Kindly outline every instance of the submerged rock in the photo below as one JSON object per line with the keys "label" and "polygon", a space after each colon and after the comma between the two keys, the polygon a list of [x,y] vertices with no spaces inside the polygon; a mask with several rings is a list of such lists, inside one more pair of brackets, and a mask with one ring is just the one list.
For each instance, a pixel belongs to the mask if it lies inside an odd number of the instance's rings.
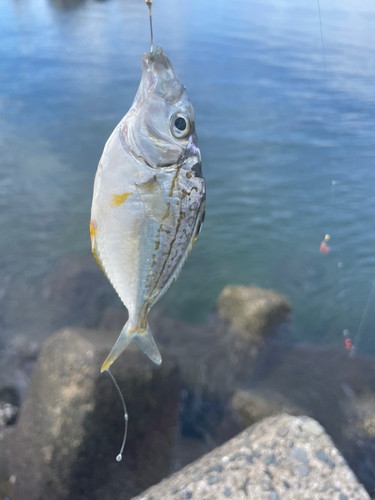
{"label": "submerged rock", "polygon": [[283,411],[296,415],[309,415],[321,423],[360,480],[370,492],[375,489],[375,441],[373,430],[375,407],[375,372],[373,359],[363,356],[349,357],[346,352],[336,349],[305,344],[298,344],[288,349],[269,349],[264,364],[265,368],[250,379],[247,385],[243,383],[240,390],[236,390],[231,400],[231,406],[236,412],[244,427],[251,425],[259,418],[274,415]]}
{"label": "submerged rock", "polygon": [[[102,304],[100,326],[105,331],[64,330],[46,342],[16,429],[11,472],[17,475],[17,484],[25,496],[14,499],[30,498],[31,488],[39,488],[40,498],[96,499],[108,493],[110,500],[125,499],[218,446],[245,428],[266,417],[284,413],[311,416],[321,423],[369,492],[375,489],[375,370],[372,358],[361,357],[349,358],[345,350],[302,344],[292,345],[279,336],[280,329],[269,318],[278,318],[281,322],[288,318],[286,298],[275,299],[274,292],[258,291],[254,296],[258,309],[248,301],[252,293],[246,287],[228,287],[219,300],[219,315],[213,314],[205,325],[195,325],[172,319],[157,311],[150,313],[150,324],[158,344],[163,350],[164,361],[161,369],[151,365],[135,346],[130,346],[114,367],[129,406],[130,428],[125,463],[117,464],[114,459],[122,439],[123,423],[120,401],[108,378],[99,374],[101,364],[126,319],[125,308]],[[0,350],[0,399],[17,406],[23,398],[38,349],[22,347],[25,342],[17,341],[10,350]],[[260,329],[247,327],[254,310],[263,311],[269,319],[255,320]],[[269,452],[264,462],[269,471],[278,459]],[[300,477],[309,476],[308,465],[300,461],[298,471]],[[320,460],[330,466],[332,458],[319,452]],[[238,310],[242,326],[233,327]],[[4,459],[0,470],[8,471]],[[261,305],[265,293],[270,299]],[[271,323],[274,336],[267,329]],[[0,442],[0,455],[5,447]],[[233,304],[238,295],[238,305]]]}
{"label": "submerged rock", "polygon": [[218,299],[217,306],[219,315],[227,319],[233,328],[250,340],[258,341],[275,326],[279,324],[290,320],[291,306],[290,302],[282,295],[272,290],[267,290],[255,287],[248,287],[236,285],[224,287]]}
{"label": "submerged rock", "polygon": [[118,301],[115,291],[93,258],[66,257],[60,260],[54,269],[44,282],[42,296],[49,311],[51,326],[57,328],[69,325],[77,325],[89,328],[97,328],[100,324],[105,309],[110,305]]}
{"label": "submerged rock", "polygon": [[[0,402],[7,403],[17,407],[20,405],[26,393],[27,388],[30,382],[31,374],[34,368],[39,351],[39,346],[37,342],[31,341],[24,336],[15,336],[10,342],[6,343],[0,351]],[[1,415],[0,417],[0,427],[1,425]]]}
{"label": "submerged rock", "polygon": [[132,500],[168,500],[185,499],[202,500],[209,499],[222,500],[226,499],[275,500],[285,498],[293,500],[328,498],[334,500],[349,498],[356,500],[370,500],[369,495],[357,480],[325,431],[317,422],[307,417],[293,417],[286,414],[268,418],[249,428],[231,440],[157,485],[150,488]]}
{"label": "submerged rock", "polygon": [[231,407],[235,410],[244,426],[247,427],[255,423],[264,418],[282,413],[286,413],[290,415],[303,415],[304,411],[300,408],[292,403],[288,398],[284,397],[278,393],[266,390],[258,391],[255,389],[249,389],[247,390],[239,390],[235,392],[231,400]]}
{"label": "submerged rock", "polygon": [[124,427],[124,415],[119,396],[107,374],[100,374],[100,367],[108,351],[109,345],[104,345],[100,332],[66,329],[54,335],[44,342],[16,427],[15,438],[12,445],[10,473],[15,477],[16,500],[79,500],[129,498],[146,487],[162,479],[169,471],[172,448],[177,425],[178,373],[174,363],[165,355],[161,368],[151,364],[136,347],[130,346],[112,370],[126,400],[129,414],[129,432],[123,461],[119,463],[115,460],[121,444]]}

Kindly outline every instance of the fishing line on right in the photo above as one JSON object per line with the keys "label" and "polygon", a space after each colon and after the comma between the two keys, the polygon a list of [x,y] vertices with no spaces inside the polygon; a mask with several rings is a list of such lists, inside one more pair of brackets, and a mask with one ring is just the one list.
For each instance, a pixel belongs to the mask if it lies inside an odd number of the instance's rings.
{"label": "fishing line on right", "polygon": [[[340,290],[338,296],[340,296],[340,300],[343,322],[344,320],[343,331],[344,345],[348,352],[350,357],[354,357],[357,351],[359,343],[362,338],[363,328],[369,309],[375,289],[375,276],[373,279],[355,335],[352,340],[350,330],[346,327],[349,323],[348,314],[348,307],[345,306],[344,300],[346,296],[344,289],[343,282],[344,279],[343,274],[344,263],[341,257],[340,247],[338,245],[338,260],[337,264],[338,270],[338,281]],[[323,59],[324,73],[324,82],[325,90],[328,90],[327,68],[326,57],[326,53],[323,34],[322,15],[321,16],[320,0],[317,0],[321,41],[321,46]],[[331,239],[331,235],[327,233],[320,244],[320,252],[324,255],[329,253],[331,248],[327,245]],[[335,198],[336,186],[340,183],[336,180],[332,180],[331,185],[331,204],[334,204]]]}

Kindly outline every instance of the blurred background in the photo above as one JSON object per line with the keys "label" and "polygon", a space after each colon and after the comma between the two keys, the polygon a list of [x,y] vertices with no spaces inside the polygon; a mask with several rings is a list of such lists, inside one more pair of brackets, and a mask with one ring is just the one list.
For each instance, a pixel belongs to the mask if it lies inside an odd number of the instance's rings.
{"label": "blurred background", "polygon": [[[193,104],[207,190],[207,206],[204,227],[178,281],[158,305],[159,311],[173,320],[199,325],[211,321],[219,293],[229,284],[271,288],[286,296],[292,305],[291,334],[295,342],[307,342],[344,351],[344,329],[360,354],[375,355],[375,165],[375,3],[370,0],[321,0],[321,27],[317,2],[309,0],[154,0],[154,39],[167,53]],[[67,325],[113,329],[112,317],[124,310],[111,287],[95,280],[96,265],[91,254],[89,227],[92,188],[97,165],[107,138],[130,107],[141,77],[141,54],[149,50],[148,12],[143,0],[1,0],[0,11],[0,346],[16,345],[19,338],[26,338],[31,351],[53,332]],[[319,246],[328,232],[330,252],[322,253]],[[20,385],[23,399],[33,364]]]}

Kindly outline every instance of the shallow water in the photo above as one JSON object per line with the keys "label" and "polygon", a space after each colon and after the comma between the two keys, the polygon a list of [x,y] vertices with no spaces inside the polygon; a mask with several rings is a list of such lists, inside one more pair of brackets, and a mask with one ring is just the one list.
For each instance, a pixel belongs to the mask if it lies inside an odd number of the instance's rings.
{"label": "shallow water", "polygon": [[[375,274],[375,89],[375,4],[368,0],[349,1],[321,0],[326,70],[325,74],[317,4],[306,0],[238,0],[210,2],[203,0],[154,0],[155,39],[167,52],[195,107],[207,189],[207,214],[204,228],[178,282],[159,304],[171,315],[192,321],[201,321],[210,313],[223,286],[235,283],[273,288],[287,295],[293,304],[295,338],[318,342],[342,343],[342,329],[349,328],[354,339]],[[70,0],[6,0],[0,3],[0,228],[0,283],[19,280],[34,284],[47,275],[61,257],[73,254],[90,255],[88,227],[93,181],[100,154],[110,132],[129,108],[140,80],[140,53],[149,50],[147,10],[143,0],[78,1]],[[374,353],[375,289],[363,325],[359,350]],[[327,232],[332,235],[329,255],[320,254],[319,245]]]}

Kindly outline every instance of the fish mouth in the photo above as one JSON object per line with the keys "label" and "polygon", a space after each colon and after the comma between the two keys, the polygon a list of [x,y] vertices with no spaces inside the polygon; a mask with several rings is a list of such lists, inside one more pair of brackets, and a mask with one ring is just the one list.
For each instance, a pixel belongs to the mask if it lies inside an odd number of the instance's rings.
{"label": "fish mouth", "polygon": [[156,65],[160,64],[165,70],[173,69],[173,67],[170,61],[164,52],[162,47],[158,44],[155,51],[143,54],[142,58],[144,62],[148,64],[148,66]]}
{"label": "fish mouth", "polygon": [[144,93],[146,94],[151,91],[160,96],[167,102],[172,103],[179,101],[183,94],[184,88],[180,82],[169,59],[164,52],[161,46],[159,44],[155,51],[146,53],[142,55],[143,73],[142,79],[144,80]]}
{"label": "fish mouth", "polygon": [[161,77],[167,80],[178,80],[171,62],[164,52],[161,46],[159,44],[156,49],[152,52],[144,53],[142,56],[143,69],[150,75],[154,75],[154,77]]}

